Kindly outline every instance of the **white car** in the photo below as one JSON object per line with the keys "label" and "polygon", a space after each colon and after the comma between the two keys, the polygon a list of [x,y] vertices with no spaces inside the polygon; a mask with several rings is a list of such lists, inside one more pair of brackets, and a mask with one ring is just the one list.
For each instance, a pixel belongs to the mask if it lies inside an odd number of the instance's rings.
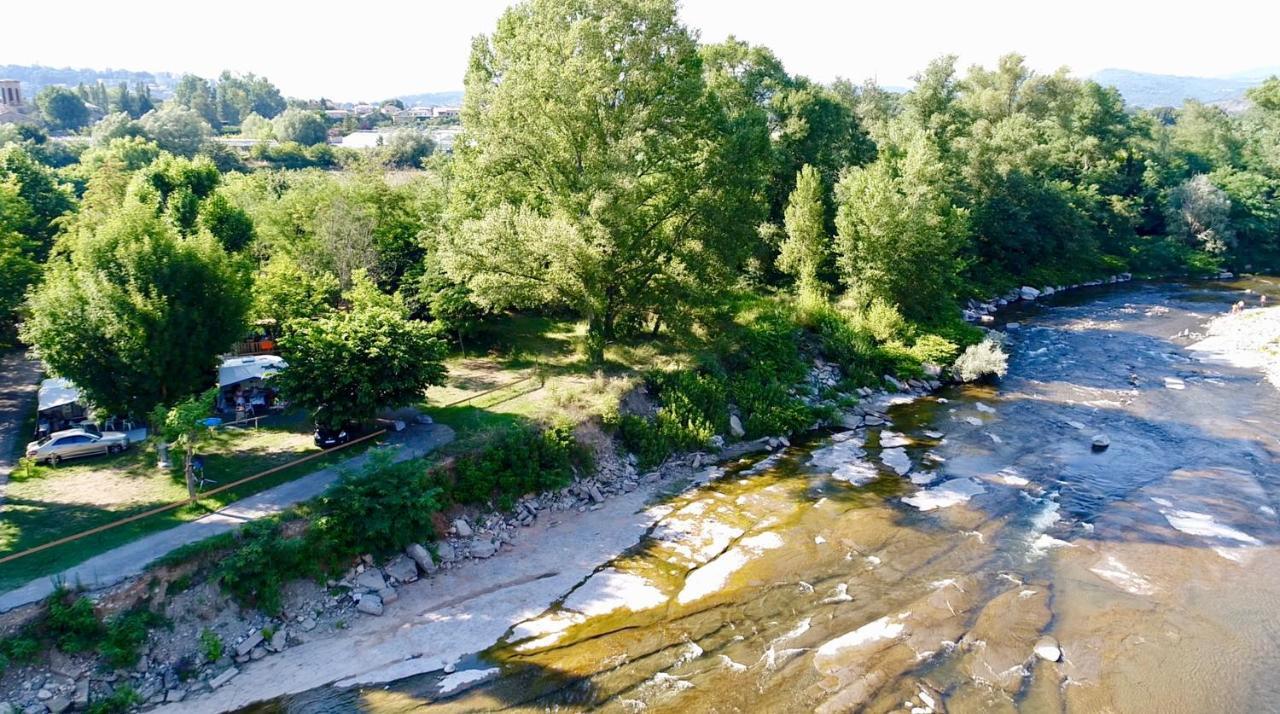
{"label": "white car", "polygon": [[54,465],[64,460],[83,456],[118,453],[128,448],[130,444],[127,434],[119,432],[104,432],[99,435],[86,430],[77,428],[55,432],[36,441],[28,443],[26,450],[26,456],[38,462],[44,461]]}

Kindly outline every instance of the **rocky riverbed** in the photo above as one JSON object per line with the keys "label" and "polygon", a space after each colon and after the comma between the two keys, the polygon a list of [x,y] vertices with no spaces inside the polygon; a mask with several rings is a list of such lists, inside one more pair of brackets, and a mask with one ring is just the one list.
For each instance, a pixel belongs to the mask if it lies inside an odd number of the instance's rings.
{"label": "rocky riverbed", "polygon": [[[336,639],[298,660],[307,666],[354,651],[372,658],[359,674],[260,706],[255,711],[580,711],[1066,711],[1267,711],[1280,694],[1272,674],[1280,660],[1273,633],[1280,625],[1280,523],[1276,515],[1280,453],[1273,426],[1280,402],[1256,369],[1205,360],[1192,348],[1241,294],[1226,285],[1154,285],[1072,294],[999,316],[1021,326],[1010,338],[1011,370],[999,388],[951,388],[862,417],[826,437],[691,472],[696,488],[623,494],[570,530],[541,532],[508,574],[530,578],[494,591],[447,593],[407,603],[388,627],[390,610],[354,639]],[[246,683],[264,687],[302,673],[286,658]],[[249,687],[208,698],[207,712],[245,700]]]}

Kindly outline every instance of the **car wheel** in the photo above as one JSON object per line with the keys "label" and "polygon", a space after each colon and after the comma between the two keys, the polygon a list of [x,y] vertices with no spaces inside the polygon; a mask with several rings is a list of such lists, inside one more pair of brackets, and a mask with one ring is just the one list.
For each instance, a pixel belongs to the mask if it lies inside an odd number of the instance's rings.
{"label": "car wheel", "polygon": [[52,467],[57,467],[63,459],[58,455],[51,455],[48,459],[48,464]]}
{"label": "car wheel", "polygon": [[116,454],[122,451],[122,446],[113,444],[108,446],[107,449],[107,454]]}

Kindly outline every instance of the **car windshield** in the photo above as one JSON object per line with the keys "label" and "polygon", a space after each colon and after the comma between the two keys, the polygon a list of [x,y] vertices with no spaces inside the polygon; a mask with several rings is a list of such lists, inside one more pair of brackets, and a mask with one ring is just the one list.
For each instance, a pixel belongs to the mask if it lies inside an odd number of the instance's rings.
{"label": "car windshield", "polygon": [[36,441],[36,446],[42,446],[50,442],[51,436],[47,435],[40,438]]}

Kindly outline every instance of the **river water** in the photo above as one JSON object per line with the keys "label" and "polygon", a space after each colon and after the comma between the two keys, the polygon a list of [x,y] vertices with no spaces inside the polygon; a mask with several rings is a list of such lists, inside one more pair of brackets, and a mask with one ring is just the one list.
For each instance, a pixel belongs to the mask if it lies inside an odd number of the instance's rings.
{"label": "river water", "polygon": [[[958,387],[890,410],[891,425],[820,436],[775,455],[706,472],[707,484],[653,504],[662,516],[653,532],[623,557],[608,563],[553,606],[447,675],[434,673],[364,690],[320,689],[256,708],[268,712],[367,711],[868,712],[1235,712],[1280,710],[1280,502],[1280,397],[1254,372],[1199,360],[1186,349],[1209,318],[1226,311],[1244,286],[1159,284],[1081,291],[999,317],[1022,322],[1010,335],[1010,372],[997,387]],[[1036,644],[1060,645],[1060,661],[1035,656]],[[1105,451],[1091,448],[1096,433],[1111,439]]]}

